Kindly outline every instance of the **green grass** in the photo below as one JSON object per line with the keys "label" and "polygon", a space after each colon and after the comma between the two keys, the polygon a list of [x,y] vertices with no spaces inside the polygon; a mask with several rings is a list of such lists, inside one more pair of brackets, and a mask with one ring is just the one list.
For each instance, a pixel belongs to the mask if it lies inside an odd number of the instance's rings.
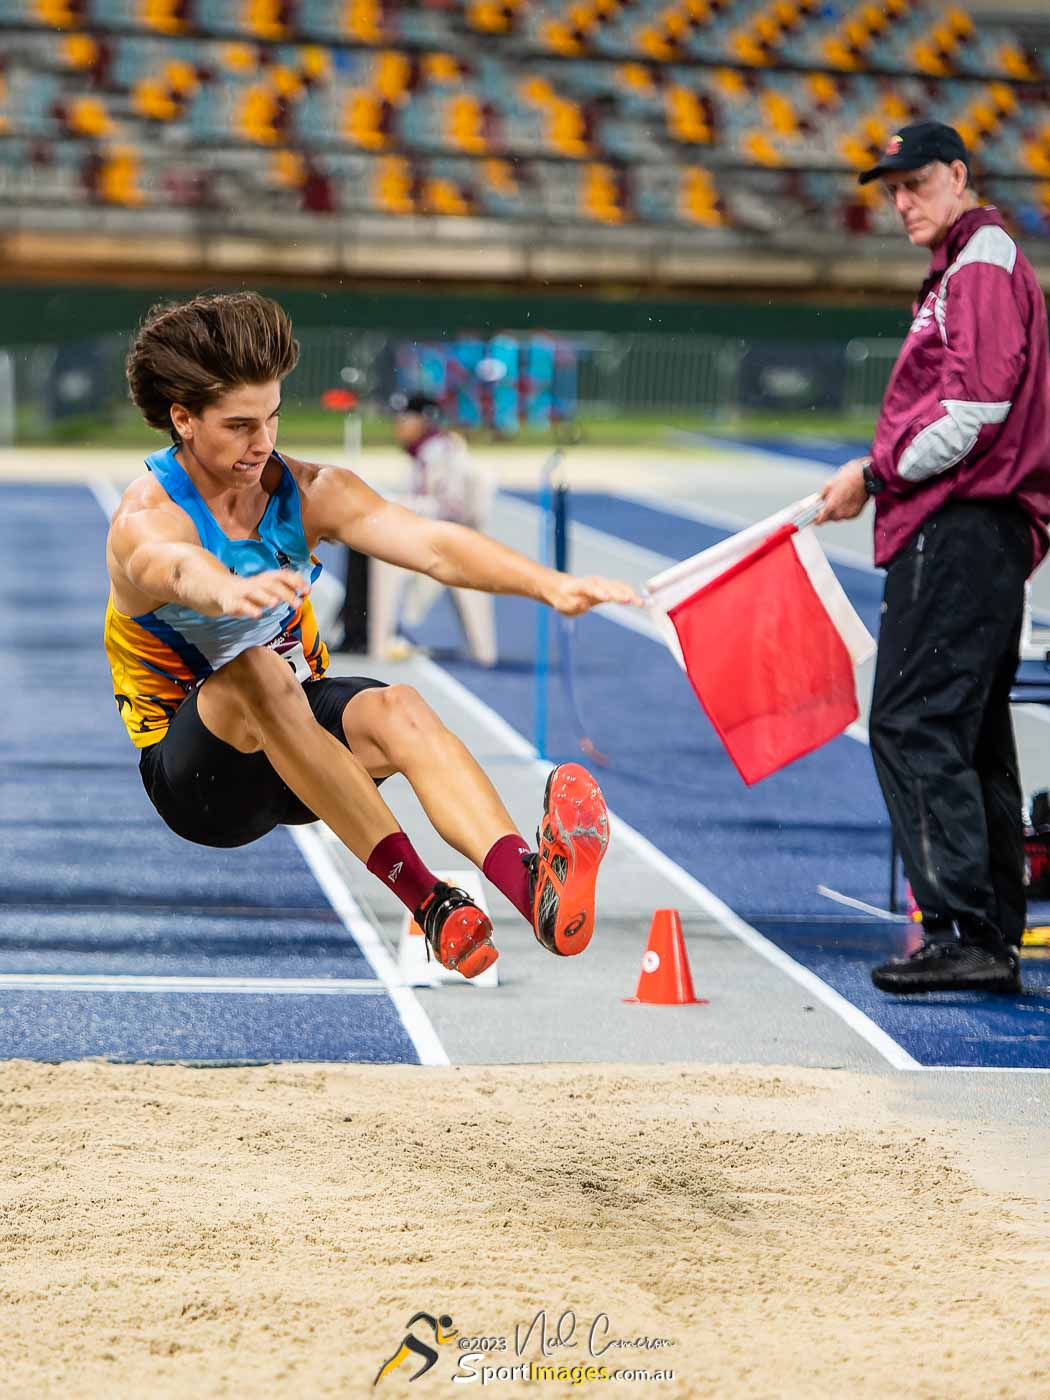
{"label": "green grass", "polygon": [[[583,445],[661,449],[696,450],[684,435],[702,433],[725,437],[781,437],[794,435],[864,440],[871,437],[874,418],[842,417],[823,413],[765,414],[725,417],[655,412],[580,419],[572,428],[570,439]],[[165,436],[146,427],[132,409],[121,408],[111,415],[85,416],[50,425],[20,414],[17,438],[18,445],[35,446],[62,444],[101,448],[141,448],[145,452],[164,444]],[[342,415],[292,403],[281,414],[281,438],[289,447],[336,450],[342,446]],[[489,431],[476,431],[469,435],[475,445],[549,446],[554,440],[550,430],[526,429],[511,440],[501,440]],[[366,414],[362,423],[365,447],[394,446],[392,423],[388,416]]]}

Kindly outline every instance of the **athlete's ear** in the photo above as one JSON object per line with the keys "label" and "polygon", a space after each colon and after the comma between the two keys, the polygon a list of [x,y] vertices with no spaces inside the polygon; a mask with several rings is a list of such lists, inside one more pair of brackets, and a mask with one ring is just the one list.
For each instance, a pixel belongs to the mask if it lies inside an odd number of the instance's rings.
{"label": "athlete's ear", "polygon": [[179,404],[172,404],[169,411],[173,426],[181,439],[185,441],[192,438],[192,416],[187,408]]}

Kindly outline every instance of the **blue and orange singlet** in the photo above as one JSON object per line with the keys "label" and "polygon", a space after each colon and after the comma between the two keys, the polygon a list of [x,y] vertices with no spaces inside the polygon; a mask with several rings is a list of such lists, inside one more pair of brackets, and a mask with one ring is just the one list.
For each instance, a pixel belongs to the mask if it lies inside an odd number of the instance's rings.
{"label": "blue and orange singlet", "polygon": [[[104,638],[112,675],[116,702],[133,743],[142,749],[161,741],[176,710],[197,685],[249,647],[270,646],[291,663],[301,682],[322,677],[328,666],[328,652],[321,638],[308,596],[295,607],[274,606],[258,618],[208,617],[180,604],[169,603],[133,618],[116,611],[111,596],[107,609]],[[281,482],[269,501],[257,530],[260,539],[228,540],[175,455],[175,446],[150,455],[145,462],[172,500],[187,512],[196,527],[201,545],[239,575],[247,578],[269,570],[292,568],[312,582],[320,575],[321,566],[311,554],[303,530],[298,486],[286,462],[275,452],[282,469]]]}

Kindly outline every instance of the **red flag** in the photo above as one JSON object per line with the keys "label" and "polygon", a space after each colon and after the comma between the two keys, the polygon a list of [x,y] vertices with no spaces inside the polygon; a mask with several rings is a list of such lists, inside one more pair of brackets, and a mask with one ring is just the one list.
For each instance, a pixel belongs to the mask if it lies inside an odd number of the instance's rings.
{"label": "red flag", "polygon": [[696,693],[746,784],[753,784],[839,734],[858,718],[854,665],[874,648],[871,639],[840,588],[813,534],[779,518],[772,533],[755,545],[756,526],[747,532],[746,548],[735,551],[731,540],[696,558],[693,574],[704,582],[683,596],[693,560],[662,575],[674,585],[649,584],[658,604],[661,585],[670,596],[662,603],[678,637],[685,668]]}

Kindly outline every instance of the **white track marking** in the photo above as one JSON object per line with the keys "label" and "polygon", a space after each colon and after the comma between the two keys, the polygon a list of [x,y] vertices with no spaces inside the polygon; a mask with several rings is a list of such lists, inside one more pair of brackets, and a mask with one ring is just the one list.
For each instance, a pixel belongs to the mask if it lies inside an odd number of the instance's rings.
{"label": "white track marking", "polygon": [[[749,925],[711,891],[652,844],[649,840],[614,813],[610,811],[610,822],[617,838],[624,841],[653,868],[716,921],[819,1000],[884,1057],[893,1068],[911,1070],[921,1068],[920,1064],[868,1017],[816,975],[804,967]],[[545,774],[551,766],[537,757],[535,748],[497,714],[451,676],[430,661],[420,661],[420,665],[426,676],[521,757],[532,760]]]}
{"label": "white track marking", "polygon": [[403,984],[396,965],[373,924],[366,917],[336,868],[320,832],[311,826],[286,827],[317,881],[388,993],[423,1065],[450,1065],[450,1060],[430,1020],[412,989]]}
{"label": "white track marking", "polygon": [[835,890],[822,884],[818,884],[816,888],[818,893],[827,898],[841,904],[858,910],[888,921],[901,922],[906,920],[906,915],[897,914],[873,905]]}
{"label": "white track marking", "polygon": [[[389,996],[422,1064],[447,1065],[451,1062],[430,1020],[412,989],[402,983],[396,965],[371,921],[366,917],[337,871],[320,833],[312,827],[289,827],[288,831],[318,883],[376,975],[377,981],[364,979],[276,979],[258,979],[258,986],[249,990],[306,994],[304,984],[309,984],[309,994],[349,994],[352,987],[361,992],[385,991]],[[122,497],[113,484],[103,478],[94,478],[87,483],[107,518],[111,517]],[[179,979],[187,991],[197,986],[201,991],[220,990],[210,984],[217,980],[229,983],[237,979]],[[338,588],[338,584],[322,575],[328,587]],[[142,985],[124,990],[147,990]]]}
{"label": "white track marking", "polygon": [[369,979],[176,976],[90,974],[0,973],[0,990],[83,991],[110,991],[152,993],[186,993],[272,995],[385,995],[386,987],[382,981]]}

